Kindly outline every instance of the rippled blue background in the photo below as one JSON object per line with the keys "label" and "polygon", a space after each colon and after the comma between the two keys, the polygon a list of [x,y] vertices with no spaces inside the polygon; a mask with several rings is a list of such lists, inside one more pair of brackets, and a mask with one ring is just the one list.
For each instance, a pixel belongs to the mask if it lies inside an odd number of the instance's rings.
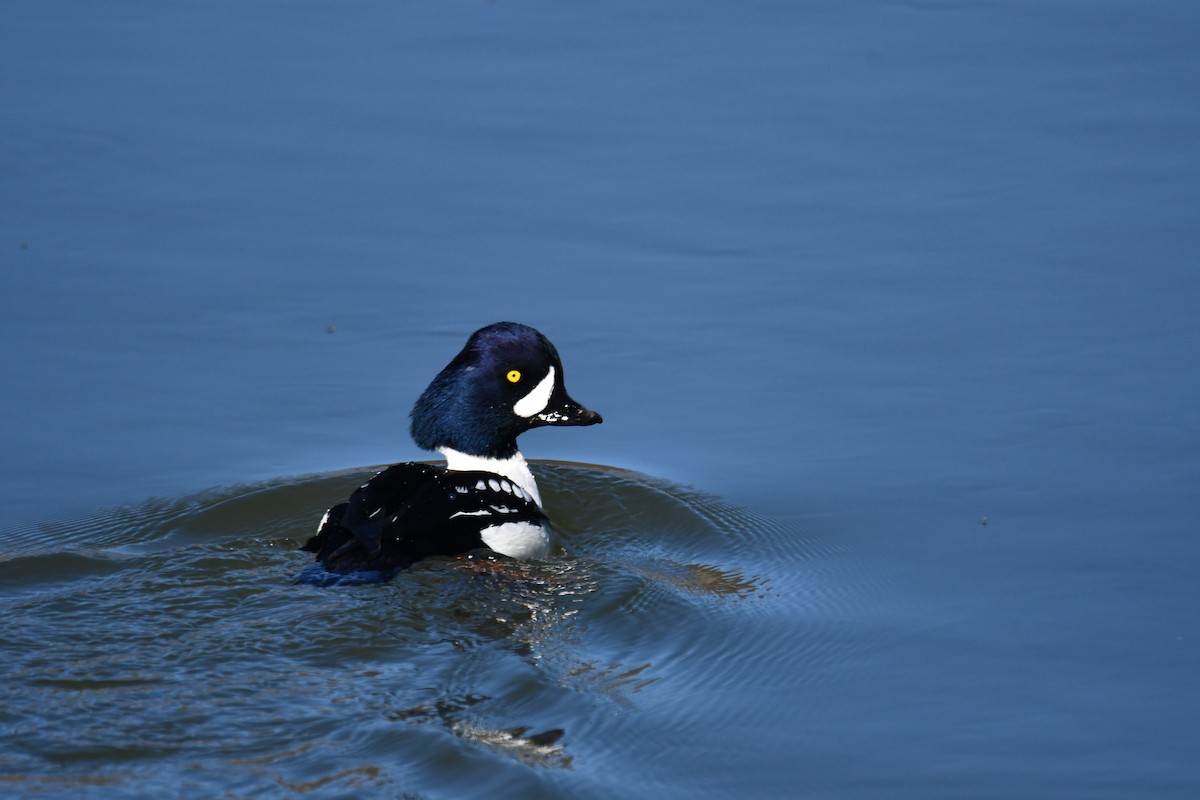
{"label": "rippled blue background", "polygon": [[[829,796],[1194,796],[1200,784],[1197,520],[1200,516],[1200,155],[1200,9],[1190,2],[529,3],[505,2],[8,2],[0,42],[0,436],[7,459],[0,491],[6,528],[235,483],[420,457],[406,434],[410,403],[474,328],[502,318],[537,325],[559,345],[572,395],[605,415],[603,427],[529,434],[526,455],[626,466],[694,486],[840,543],[848,588],[845,624],[876,647],[836,654],[837,685],[818,691],[805,677],[830,665],[768,644],[746,664],[744,701],[750,721],[761,712],[762,760],[729,765],[706,791]],[[801,592],[761,628],[764,640],[785,642],[807,600]],[[793,664],[794,683],[756,684],[755,659]],[[666,762],[687,774],[683,745]]]}

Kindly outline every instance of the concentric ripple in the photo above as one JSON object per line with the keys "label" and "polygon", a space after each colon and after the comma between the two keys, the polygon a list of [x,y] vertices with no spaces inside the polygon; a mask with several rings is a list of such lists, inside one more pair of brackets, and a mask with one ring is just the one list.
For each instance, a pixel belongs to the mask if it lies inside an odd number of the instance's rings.
{"label": "concentric ripple", "polygon": [[[370,473],[359,471],[243,486],[11,532],[0,568],[0,652],[7,666],[0,772],[18,792],[63,797],[92,792],[235,794],[405,792],[484,793],[491,787],[538,796],[607,794],[611,761],[628,759],[632,742],[652,740],[695,716],[698,698],[741,677],[747,643],[778,628],[778,593],[792,584],[773,555],[794,544],[797,533],[687,489],[627,471],[562,463],[535,464],[561,547],[547,563],[521,563],[497,557],[424,561],[387,583],[323,588],[295,580],[310,562],[298,549],[327,506],[345,496]],[[658,716],[666,707],[680,710],[666,721]]]}

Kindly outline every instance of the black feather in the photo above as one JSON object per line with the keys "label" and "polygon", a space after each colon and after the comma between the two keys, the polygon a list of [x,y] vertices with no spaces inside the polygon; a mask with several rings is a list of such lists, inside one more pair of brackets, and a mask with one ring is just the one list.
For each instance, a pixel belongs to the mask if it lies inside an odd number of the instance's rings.
{"label": "black feather", "polygon": [[480,534],[483,528],[508,522],[547,525],[547,519],[537,504],[516,494],[492,489],[488,481],[498,477],[488,472],[450,471],[424,463],[402,463],[384,470],[353,493],[348,502],[333,507],[315,535],[301,548],[312,553],[331,571],[343,573],[370,570],[398,570],[429,556],[453,556],[486,547]]}

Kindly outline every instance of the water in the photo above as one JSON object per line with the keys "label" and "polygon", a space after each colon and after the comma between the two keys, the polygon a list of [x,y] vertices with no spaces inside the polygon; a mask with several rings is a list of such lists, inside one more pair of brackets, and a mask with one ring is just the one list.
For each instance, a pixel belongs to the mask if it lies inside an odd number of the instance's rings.
{"label": "water", "polygon": [[[0,329],[5,372],[0,437],[8,457],[2,488],[0,775],[13,796],[197,796],[1190,797],[1200,788],[1196,544],[1200,387],[1199,246],[1200,14],[1185,2],[638,5],[183,3],[165,5],[10,2],[0,59]],[[473,329],[501,318],[537,325],[559,346],[571,394],[606,417],[598,428],[532,431],[521,443],[537,469],[561,548],[546,565],[428,562],[384,586],[318,588],[293,582],[307,561],[295,548],[370,465],[424,457],[407,439],[407,408]]]}
{"label": "water", "polygon": [[[622,791],[640,695],[656,696],[671,684],[718,687],[741,670],[732,651],[695,663],[692,638],[715,634],[738,638],[740,623],[758,618],[771,591],[764,577],[747,573],[764,562],[752,553],[715,567],[727,525],[737,522],[746,543],[769,535],[771,526],[702,497],[631,474],[565,465],[541,466],[548,501],[553,495],[564,554],[547,564],[429,561],[389,584],[325,589],[294,583],[300,562],[294,547],[313,527],[304,510],[325,497],[347,492],[370,473],[280,481],[128,510],[21,537],[2,574],[13,614],[4,630],[10,680],[22,682],[5,709],[14,721],[6,760],[13,786],[43,791],[147,792],[157,786],[198,794],[300,792],[310,789],[395,794],[422,783],[454,794],[502,790],[536,794],[594,789],[597,796]],[[670,610],[679,634],[662,640],[653,621]],[[52,534],[57,547],[45,550],[40,541]]]}

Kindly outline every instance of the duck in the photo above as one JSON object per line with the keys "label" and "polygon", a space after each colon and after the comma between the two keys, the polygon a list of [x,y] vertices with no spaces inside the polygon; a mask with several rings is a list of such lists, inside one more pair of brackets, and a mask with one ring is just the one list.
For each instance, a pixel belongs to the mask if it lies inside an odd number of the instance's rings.
{"label": "duck", "polygon": [[412,439],[420,448],[442,454],[445,465],[410,461],[387,467],[354,491],[347,501],[329,508],[313,535],[303,546],[327,572],[336,575],[372,575],[387,579],[419,561],[434,556],[452,557],[489,552],[519,560],[546,559],[550,552],[550,526],[533,473],[517,445],[519,435],[540,426],[589,426],[603,422],[601,415],[575,402],[566,391],[561,357],[549,339],[535,328],[515,322],[497,322],[473,332],[463,348],[421,393],[410,414]]}

